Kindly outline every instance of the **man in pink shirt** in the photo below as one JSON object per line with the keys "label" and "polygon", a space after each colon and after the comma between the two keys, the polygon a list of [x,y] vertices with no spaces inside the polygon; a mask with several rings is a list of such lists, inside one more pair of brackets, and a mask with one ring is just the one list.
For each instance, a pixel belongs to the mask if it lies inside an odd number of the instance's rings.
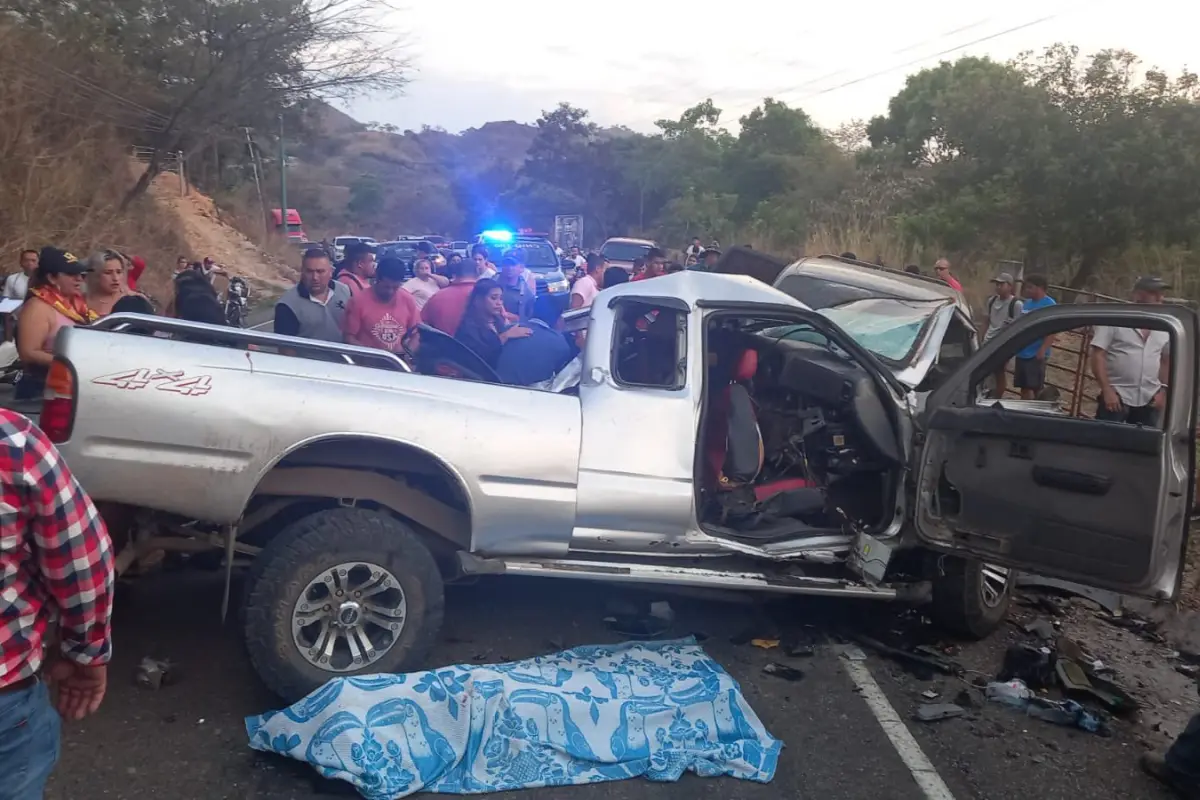
{"label": "man in pink shirt", "polygon": [[586,258],[586,274],[577,280],[572,287],[570,297],[570,308],[582,308],[590,306],[600,291],[600,282],[606,263],[605,258],[597,253],[589,253]]}
{"label": "man in pink shirt", "polygon": [[947,259],[943,258],[937,261],[934,268],[936,277],[945,282],[952,288],[961,293],[964,290],[961,284],[951,273],[950,263]]}
{"label": "man in pink shirt", "polygon": [[403,351],[404,336],[421,321],[421,314],[412,295],[400,288],[406,277],[403,261],[391,257],[381,260],[376,269],[374,286],[355,293],[347,305],[344,321],[344,335],[347,343],[399,353]]}

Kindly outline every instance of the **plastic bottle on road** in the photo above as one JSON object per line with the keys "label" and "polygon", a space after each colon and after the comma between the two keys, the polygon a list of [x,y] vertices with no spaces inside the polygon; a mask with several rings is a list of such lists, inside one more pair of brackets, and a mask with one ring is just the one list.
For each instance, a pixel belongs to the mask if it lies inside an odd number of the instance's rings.
{"label": "plastic bottle on road", "polygon": [[1033,693],[1021,679],[1014,679],[1003,682],[993,682],[988,684],[986,688],[986,697],[991,701],[1017,708],[1024,709],[1028,707],[1030,699],[1033,697]]}

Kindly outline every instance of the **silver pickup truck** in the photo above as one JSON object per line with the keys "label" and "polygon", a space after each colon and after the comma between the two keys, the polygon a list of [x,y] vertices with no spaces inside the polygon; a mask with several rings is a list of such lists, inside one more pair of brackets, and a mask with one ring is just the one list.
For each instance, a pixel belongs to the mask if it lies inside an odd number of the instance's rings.
{"label": "silver pickup truck", "polygon": [[[464,575],[519,575],[852,597],[929,604],[933,617],[961,633],[982,637],[1001,622],[1008,605],[1007,586],[988,590],[985,562],[1153,598],[1170,598],[1177,589],[1193,492],[1197,315],[1182,306],[1060,306],[1024,316],[940,378],[919,411],[912,387],[833,320],[753,278],[688,272],[613,287],[569,323],[587,328],[577,385],[560,393],[500,384],[488,366],[448,336],[422,328],[412,370],[390,353],[128,314],[60,334],[40,423],[96,499],[134,507],[140,524],[117,533],[121,568],[162,550],[224,548],[227,563],[250,554],[241,620],[251,660],[267,686],[286,698],[300,696],[334,675],[419,667],[442,622],[444,581]],[[1049,333],[1092,325],[1129,326],[1167,331],[1172,364],[1163,430],[1068,417],[981,401],[978,387],[1004,359]]]}

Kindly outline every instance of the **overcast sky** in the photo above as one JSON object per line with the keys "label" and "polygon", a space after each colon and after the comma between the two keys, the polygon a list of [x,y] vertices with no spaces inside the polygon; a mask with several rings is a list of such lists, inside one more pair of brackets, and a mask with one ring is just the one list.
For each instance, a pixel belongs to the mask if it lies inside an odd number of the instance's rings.
{"label": "overcast sky", "polygon": [[588,109],[596,122],[651,132],[655,119],[671,117],[709,96],[724,111],[723,122],[729,126],[768,95],[805,109],[824,127],[880,114],[911,72],[968,54],[1004,59],[1060,41],[1079,45],[1086,53],[1113,46],[1133,50],[1146,63],[1174,72],[1199,61],[1200,4],[1174,0],[1090,0],[1011,0],[1002,4],[939,0],[852,0],[830,3],[782,3],[777,0],[724,0],[607,0],[601,4],[545,0],[443,0],[433,3],[412,3],[394,14],[394,29],[408,37],[413,79],[402,97],[357,99],[347,110],[358,119],[417,129],[426,124],[457,131],[493,120],[532,121],[562,100]]}

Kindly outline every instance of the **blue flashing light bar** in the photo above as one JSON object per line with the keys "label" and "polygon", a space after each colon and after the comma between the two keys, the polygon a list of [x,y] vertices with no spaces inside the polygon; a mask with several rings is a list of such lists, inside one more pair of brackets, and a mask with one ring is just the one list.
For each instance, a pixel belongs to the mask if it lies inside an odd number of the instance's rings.
{"label": "blue flashing light bar", "polygon": [[481,234],[484,239],[501,243],[510,243],[513,239],[513,234],[510,230],[497,229],[495,230],[489,230],[485,231]]}

